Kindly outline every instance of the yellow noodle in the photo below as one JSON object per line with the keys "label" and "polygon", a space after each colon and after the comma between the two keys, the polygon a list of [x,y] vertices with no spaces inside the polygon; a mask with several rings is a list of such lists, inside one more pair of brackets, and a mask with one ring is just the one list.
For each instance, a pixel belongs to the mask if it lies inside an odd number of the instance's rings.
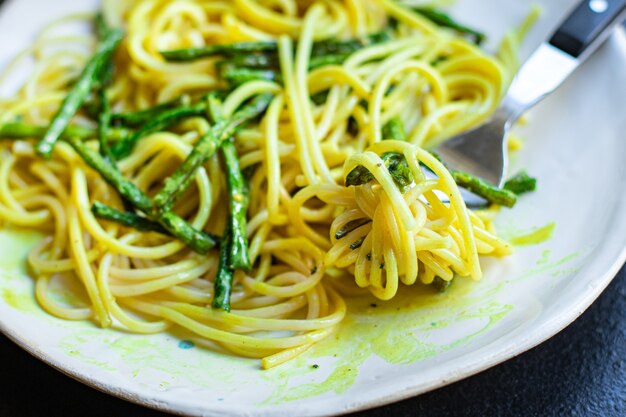
{"label": "yellow noodle", "polygon": [[[144,232],[95,218],[91,208],[95,201],[120,209],[124,206],[118,194],[65,143],[57,144],[51,160],[42,160],[34,151],[35,138],[0,142],[0,218],[4,223],[37,230],[45,236],[28,254],[28,263],[36,277],[35,297],[44,310],[66,320],[91,320],[129,332],[151,334],[179,326],[195,334],[203,347],[261,360],[265,370],[296,357],[333,333],[348,311],[342,293],[388,300],[405,286],[483,276],[478,255],[504,256],[512,247],[495,234],[493,223],[499,208],[469,212],[448,170],[425,149],[485,120],[496,107],[515,70],[517,45],[535,15],[505,41],[497,59],[392,0],[168,0],[133,2],[105,0],[102,10],[109,21],[125,28],[126,36],[114,58],[117,69],[109,91],[114,111],[141,110],[186,94],[197,100],[213,90],[226,88],[216,64],[225,57],[211,57],[188,63],[168,63],[158,51],[246,41],[276,41],[281,82],[249,81],[228,92],[222,103],[226,118],[259,93],[271,93],[274,97],[264,117],[241,128],[234,137],[242,169],[250,173],[247,233],[252,269],[235,272],[230,313],[211,309],[218,266],[218,247],[200,256],[172,237],[153,232]],[[96,43],[94,36],[55,36],[67,23],[88,22],[93,15],[73,15],[45,27],[38,39],[0,74],[0,83],[6,83],[29,59],[34,62],[16,96],[0,100],[0,122],[6,123],[18,118],[29,124],[48,124]],[[185,120],[173,128],[145,136],[130,155],[116,162],[119,171],[148,195],[153,195],[212,126],[203,115]],[[194,182],[174,210],[197,229],[221,235],[228,217],[228,189],[220,156],[216,153],[199,169]],[[360,38],[388,29],[392,39],[358,49],[342,63],[309,69],[316,41]],[[381,158],[389,151],[403,155],[415,181],[401,190]],[[396,116],[403,122],[408,142],[382,137],[382,126]],[[373,174],[370,183],[346,188],[345,177],[358,166]],[[86,112],[80,111],[73,123],[94,127]],[[426,179],[421,165],[429,166],[438,179]],[[69,297],[59,297],[54,288],[65,285]],[[399,22],[394,30],[386,27],[391,17]],[[87,146],[97,148],[97,140],[86,140]]]}

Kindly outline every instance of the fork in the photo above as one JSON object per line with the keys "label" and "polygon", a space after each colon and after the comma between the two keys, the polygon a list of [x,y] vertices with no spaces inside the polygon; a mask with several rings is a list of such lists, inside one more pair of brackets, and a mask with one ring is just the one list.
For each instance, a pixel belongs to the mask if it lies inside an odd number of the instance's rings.
{"label": "fork", "polygon": [[548,41],[543,42],[520,69],[503,100],[491,118],[484,124],[456,136],[437,147],[436,151],[449,167],[463,171],[481,178],[499,187],[503,185],[508,162],[506,144],[508,133],[512,126],[524,112],[532,107],[553,91],[606,40],[614,28],[626,18],[626,0],[587,0],[580,3]]}

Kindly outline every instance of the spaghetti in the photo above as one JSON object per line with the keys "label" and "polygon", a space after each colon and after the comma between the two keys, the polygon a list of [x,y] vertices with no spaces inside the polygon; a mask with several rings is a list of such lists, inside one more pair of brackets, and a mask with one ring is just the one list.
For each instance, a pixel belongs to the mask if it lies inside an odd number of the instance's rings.
{"label": "spaghetti", "polygon": [[[162,332],[174,325],[185,328],[215,347],[246,357],[261,358],[264,369],[287,361],[334,332],[347,312],[343,294],[365,288],[383,301],[392,298],[403,285],[451,281],[454,276],[482,277],[478,254],[502,256],[510,253],[510,246],[496,236],[491,222],[498,209],[469,211],[449,171],[426,149],[487,119],[497,106],[514,70],[450,29],[440,28],[427,18],[391,0],[157,0],[104,2],[103,13],[110,24],[124,28],[126,33],[112,60],[116,68],[106,97],[111,103],[113,125],[130,123],[115,115],[161,106],[165,110],[217,91],[222,95],[221,116],[227,120],[258,95],[272,95],[262,116],[236,128],[235,141],[240,171],[246,174],[248,189],[246,236],[250,270],[233,269],[230,312],[212,308],[215,280],[222,261],[218,247],[201,252],[163,230],[163,222],[151,227],[148,219],[162,219],[155,206],[138,208],[148,230],[97,217],[91,209],[95,202],[123,212],[128,204],[86,157],[128,138],[127,128],[111,127],[100,141],[88,108],[83,106],[47,161],[37,154],[37,130],[19,135],[9,129],[19,123],[47,127],[71,88],[95,45],[92,39],[54,35],[55,31],[68,23],[89,21],[91,16],[75,15],[51,24],[7,72],[15,71],[30,56],[36,64],[16,96],[0,101],[0,137],[20,137],[0,144],[0,217],[5,223],[41,231],[46,236],[27,257],[36,281],[36,298],[46,312],[67,320],[95,320],[99,325],[144,334]],[[150,202],[196,147],[218,122],[200,111],[161,125],[143,133],[129,153],[112,166]],[[222,236],[232,220],[228,202],[238,198],[227,181],[219,153],[214,153],[200,164],[171,207],[171,213],[200,237]],[[185,62],[169,62],[161,52],[210,46],[256,43],[267,43],[270,55],[251,53],[241,59],[258,66],[268,57],[276,60],[265,68],[235,72],[219,53]],[[328,56],[316,53],[322,44],[329,51],[336,40],[353,49]],[[368,180],[348,187],[345,181],[355,169],[360,169]],[[401,186],[386,156],[395,154],[395,166],[409,179]],[[402,139],[385,135],[391,122]],[[435,172],[436,180],[424,177],[423,165]],[[66,294],[64,302],[55,289],[60,286]],[[226,85],[226,80],[241,79],[245,81]]]}

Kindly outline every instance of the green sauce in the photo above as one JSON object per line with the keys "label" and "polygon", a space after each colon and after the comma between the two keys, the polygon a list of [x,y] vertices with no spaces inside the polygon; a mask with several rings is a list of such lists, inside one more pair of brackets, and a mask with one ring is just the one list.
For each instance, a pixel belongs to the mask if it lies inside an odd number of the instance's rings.
{"label": "green sauce", "polygon": [[521,246],[528,245],[533,245],[545,242],[551,238],[555,229],[556,224],[553,222],[542,227],[533,229],[531,232],[511,238],[510,241],[513,245]]}

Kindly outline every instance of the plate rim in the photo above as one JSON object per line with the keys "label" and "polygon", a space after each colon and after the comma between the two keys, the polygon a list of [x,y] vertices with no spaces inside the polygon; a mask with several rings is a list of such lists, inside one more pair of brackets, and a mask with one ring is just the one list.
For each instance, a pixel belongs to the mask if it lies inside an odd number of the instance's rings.
{"label": "plate rim", "polygon": [[[427,393],[475,375],[528,351],[556,335],[571,324],[585,312],[608,286],[626,262],[626,245],[624,245],[613,262],[606,267],[596,266],[606,272],[593,279],[594,287],[580,296],[575,304],[569,304],[565,311],[548,319],[530,335],[522,336],[512,339],[490,354],[486,359],[474,361],[461,369],[451,370],[428,384],[418,384],[406,387],[400,391],[373,399],[347,404],[345,408],[331,413],[304,413],[310,416],[328,416],[343,415],[386,405]],[[212,416],[237,415],[243,410],[240,408],[212,405],[210,410],[172,401],[167,402],[160,400],[153,394],[149,396],[127,388],[117,388],[115,384],[98,380],[79,368],[65,363],[30,343],[16,331],[12,329],[0,318],[0,332],[22,349],[45,364],[80,383],[122,400],[155,410],[182,416]],[[618,28],[613,36],[620,37],[626,55],[626,25]],[[252,414],[261,416],[272,415],[272,410],[259,408]],[[289,408],[274,410],[281,416],[295,409]],[[616,203],[616,208],[626,204],[626,196]],[[0,9],[10,3],[15,0],[6,0],[0,3]],[[593,262],[589,267],[595,266]]]}
{"label": "plate rim", "polygon": [[[626,262],[626,247],[624,247],[618,257],[598,280],[599,285],[595,286],[593,291],[586,294],[575,307],[571,308],[572,314],[558,316],[564,319],[549,321],[541,327],[540,332],[535,332],[535,337],[522,337],[522,343],[515,343],[511,342],[491,355],[490,360],[481,361],[464,368],[461,372],[453,371],[449,377],[443,376],[435,383],[423,388],[408,388],[399,393],[368,401],[359,402],[335,413],[319,413],[306,414],[312,416],[338,416],[383,406],[427,393],[478,374],[508,360],[524,353],[548,340],[566,328],[584,313],[608,286]],[[2,320],[0,320],[0,331],[10,340],[29,354],[47,365],[78,382],[104,393],[123,400],[158,411],[162,411],[181,416],[220,416],[224,413],[236,413],[237,410],[229,407],[217,408],[210,410],[192,410],[190,406],[179,406],[172,402],[167,403],[133,394],[128,390],[119,390],[112,384],[108,384],[95,379],[70,366],[64,365],[43,351],[31,345],[12,329],[7,328]],[[259,415],[264,415],[265,410],[259,409]]]}

